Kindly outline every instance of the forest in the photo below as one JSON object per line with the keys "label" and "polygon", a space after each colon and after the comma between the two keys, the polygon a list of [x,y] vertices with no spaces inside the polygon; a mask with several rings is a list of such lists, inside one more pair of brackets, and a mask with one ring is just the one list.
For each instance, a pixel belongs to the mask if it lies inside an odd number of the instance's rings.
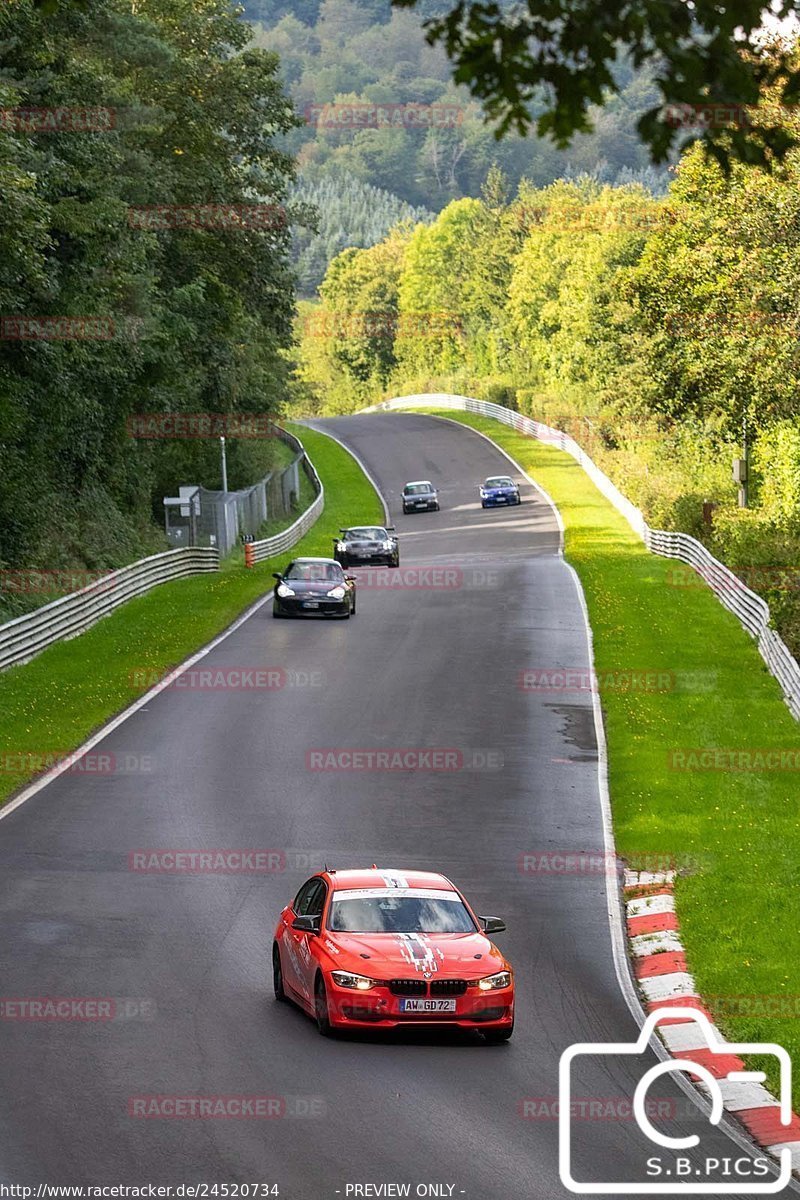
{"label": "forest", "polygon": [[[682,158],[666,196],[657,198],[637,183],[613,188],[590,176],[539,186],[524,180],[515,189],[499,167],[491,168],[481,196],[452,200],[431,224],[401,225],[375,247],[346,250],[332,261],[320,290],[320,302],[300,306],[298,391],[304,403],[325,412],[345,412],[387,396],[433,391],[457,392],[500,403],[570,432],[644,512],[651,524],[697,535],[769,600],[779,626],[796,652],[800,647],[800,424],[797,381],[800,362],[800,158],[795,151],[773,172],[739,164],[727,177],[698,146]],[[731,465],[747,437],[751,473],[749,508],[739,509]]]}
{"label": "forest", "polygon": [[[220,0],[90,0],[49,9],[33,0],[14,0],[0,9],[0,202],[0,571],[32,565],[112,567],[160,545],[160,502],[182,482],[220,483],[216,441],[143,440],[130,436],[130,419],[141,413],[345,412],[400,391],[453,390],[493,399],[571,431],[657,525],[697,534],[766,594],[789,641],[800,647],[796,561],[800,528],[800,424],[797,399],[800,203],[798,150],[768,169],[739,163],[726,175],[698,144],[668,170],[652,169],[634,131],[636,115],[652,101],[652,82],[621,62],[621,89],[567,153],[529,136],[496,140],[472,100],[452,84],[444,52],[425,43],[418,11],[390,10],[388,0],[251,1],[239,12]],[[269,442],[233,440],[229,449],[229,486],[252,483],[272,461]],[[429,109],[450,115],[439,127],[327,121],[336,114]],[[739,509],[730,465],[747,438],[752,476],[748,509]],[[798,133],[795,112],[781,111],[787,132]],[[236,220],[205,219],[224,210]]]}
{"label": "forest", "polygon": [[[452,68],[442,48],[427,45],[421,19],[448,6],[422,3],[413,10],[392,9],[388,0],[317,0],[290,5],[269,0],[247,0],[244,14],[253,24],[253,44],[278,53],[282,79],[303,122],[286,136],[287,147],[297,158],[300,196],[323,187],[319,233],[304,230],[295,239],[295,260],[299,265],[301,295],[313,294],[333,254],[350,246],[367,246],[385,235],[398,218],[398,201],[415,210],[439,210],[452,199],[478,195],[491,165],[496,160],[515,187],[523,177],[541,186],[560,178],[589,173],[608,183],[642,182],[653,191],[663,191],[668,179],[665,168],[654,169],[635,129],[637,119],[656,99],[648,71],[634,71],[623,57],[615,72],[622,92],[591,112],[594,132],[577,135],[569,150],[559,150],[549,140],[511,134],[498,141],[469,92],[452,84]],[[365,222],[360,208],[365,187],[376,189],[369,193],[370,220]],[[403,118],[419,108],[419,120]]]}
{"label": "forest", "polygon": [[[141,413],[269,413],[285,400],[294,309],[290,251],[292,160],[279,143],[297,123],[280,81],[276,56],[249,45],[248,26],[217,0],[143,0],[134,7],[119,0],[94,0],[48,12],[27,0],[0,6],[0,209],[0,571],[28,566],[104,568],[129,562],[160,542],[161,498],[185,482],[219,486],[218,440],[139,440],[129,435],[129,418]],[[234,439],[229,446],[229,486],[247,485],[265,473],[274,445]],[[13,616],[17,598],[0,594],[1,612]]]}

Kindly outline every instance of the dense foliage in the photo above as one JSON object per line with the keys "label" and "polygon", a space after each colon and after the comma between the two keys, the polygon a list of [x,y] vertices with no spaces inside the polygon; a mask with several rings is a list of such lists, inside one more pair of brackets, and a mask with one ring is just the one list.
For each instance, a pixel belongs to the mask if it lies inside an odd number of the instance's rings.
{"label": "dense foliage", "polygon": [[[321,289],[322,307],[306,314],[300,368],[306,396],[330,411],[346,411],[384,395],[433,390],[458,391],[503,403],[573,432],[656,524],[697,534],[736,567],[753,568],[748,580],[767,595],[793,645],[800,646],[797,557],[800,540],[800,405],[798,398],[800,311],[800,156],[795,152],[773,173],[738,165],[728,177],[697,148],[684,157],[667,198],[657,199],[636,184],[612,189],[592,179],[560,181],[541,189],[524,182],[512,199],[499,171],[491,172],[482,198],[454,200],[429,224],[398,234],[368,252],[350,251],[334,260]],[[746,426],[752,452],[751,509],[739,512],[730,468]],[[372,338],[366,338],[354,315],[366,311]],[[705,501],[716,505],[712,526],[703,522]]]}
{"label": "dense foliage", "polygon": [[[388,0],[320,0],[290,5],[273,0],[247,0],[246,15],[254,21],[254,43],[278,52],[286,85],[305,124],[288,138],[303,177],[313,182],[329,177],[361,180],[392,193],[412,205],[438,209],[455,197],[477,194],[492,163],[497,160],[515,187],[523,175],[541,186],[565,174],[593,173],[608,182],[653,170],[635,129],[640,116],[657,101],[657,90],[648,71],[636,71],[624,60],[613,69],[618,95],[608,97],[607,107],[592,107],[593,132],[580,132],[567,152],[549,141],[511,133],[499,142],[466,88],[452,84],[452,68],[442,47],[428,46],[420,20],[432,7],[416,12],[392,10]],[[384,105],[383,115],[366,115],[368,105]],[[344,109],[357,106],[350,119]],[[418,119],[413,117],[414,105],[420,108]]]}
{"label": "dense foliage", "polygon": [[[141,442],[128,437],[126,422],[133,413],[263,411],[275,408],[283,393],[293,314],[288,224],[276,218],[269,227],[137,227],[130,207],[222,204],[283,206],[292,177],[291,161],[275,142],[296,121],[281,86],[274,55],[246,46],[249,31],[223,0],[97,0],[40,10],[29,0],[12,0],[0,8],[0,209],[0,313],[6,320],[0,347],[0,568],[84,564],[93,568],[129,561],[153,538],[152,515],[181,482],[217,483],[219,452],[216,442]],[[19,316],[91,318],[103,336],[19,337]],[[229,457],[231,487],[251,480],[248,445],[232,442]],[[58,131],[27,123],[23,109],[62,111]],[[106,114],[101,128],[84,129],[79,116],[91,105]]]}
{"label": "dense foliage", "polygon": [[[654,81],[646,102],[637,114],[633,136],[642,140],[653,162],[665,162],[672,149],[700,138],[718,161],[762,162],[775,154],[783,155],[794,137],[774,110],[752,110],[767,89],[781,106],[795,105],[800,94],[800,69],[788,46],[777,32],[765,36],[764,4],[740,0],[721,5],[712,0],[677,6],[673,0],[652,0],[646,5],[610,5],[604,0],[527,0],[527,4],[505,0],[337,0],[243,0],[248,19],[279,26],[295,70],[299,60],[321,53],[322,84],[339,92],[358,91],[373,78],[359,42],[372,22],[388,23],[390,8],[423,23],[428,45],[447,54],[447,74],[477,99],[499,133],[535,131],[562,149],[593,127],[599,104],[619,113],[619,98],[624,101],[629,77],[619,67],[623,58]],[[395,22],[391,26],[404,35],[400,41],[387,34],[396,56],[385,61],[397,66],[397,84],[411,82],[414,53],[406,53],[415,25]],[[781,19],[798,15],[800,0],[773,0],[770,29],[780,30]],[[343,51],[355,39],[354,53],[329,61],[323,44],[338,31]],[[418,72],[416,99],[421,99],[438,72]],[[374,36],[370,41],[380,55],[384,43]],[[389,68],[378,81],[390,82]]]}
{"label": "dense foliage", "polygon": [[432,220],[434,214],[423,208],[412,207],[392,194],[356,179],[328,176],[315,183],[300,179],[292,190],[292,199],[314,209],[316,227],[298,226],[293,230],[293,248],[300,295],[310,296],[315,294],[332,259],[347,247],[368,247],[384,239],[395,225],[405,222],[415,223]]}

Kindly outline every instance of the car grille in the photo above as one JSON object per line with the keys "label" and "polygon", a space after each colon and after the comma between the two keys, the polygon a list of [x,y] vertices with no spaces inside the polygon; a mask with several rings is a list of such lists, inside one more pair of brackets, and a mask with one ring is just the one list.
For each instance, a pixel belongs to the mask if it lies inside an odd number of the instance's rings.
{"label": "car grille", "polygon": [[461,995],[465,993],[467,989],[467,982],[464,980],[435,980],[430,983],[430,996],[448,996]]}
{"label": "car grille", "polygon": [[427,985],[424,980],[416,979],[395,979],[388,982],[388,986],[391,993],[398,996],[425,996],[427,993]]}
{"label": "car grille", "polygon": [[429,985],[422,979],[395,979],[390,981],[387,986],[393,995],[402,996],[453,996],[466,994],[468,983],[464,980],[433,980]]}

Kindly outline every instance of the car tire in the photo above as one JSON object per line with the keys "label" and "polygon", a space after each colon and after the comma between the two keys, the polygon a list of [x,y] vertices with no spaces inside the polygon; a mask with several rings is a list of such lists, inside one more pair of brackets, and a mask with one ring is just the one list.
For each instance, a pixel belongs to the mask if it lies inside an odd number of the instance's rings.
{"label": "car tire", "polygon": [[356,600],[354,596],[351,612],[350,616],[355,616],[356,614]]}
{"label": "car tire", "polygon": [[482,500],[481,505],[482,509],[486,509],[487,508],[487,504],[483,501]]}
{"label": "car tire", "polygon": [[272,614],[273,618],[281,618],[285,615],[284,614],[274,609],[273,610]]}
{"label": "car tire", "polygon": [[288,998],[285,991],[283,982],[282,967],[279,948],[277,944],[274,944],[272,957],[273,961],[273,987],[275,998],[278,1002],[287,1002]]}
{"label": "car tire", "polygon": [[318,974],[315,982],[314,993],[314,1002],[315,1018],[318,1032],[324,1037],[332,1037],[334,1032],[330,1020],[326,989],[322,975]]}
{"label": "car tire", "polygon": [[434,511],[440,511],[440,506],[437,501],[437,503],[434,506]]}
{"label": "car tire", "polygon": [[512,1024],[506,1028],[488,1029],[483,1032],[483,1037],[488,1044],[500,1044],[508,1041],[511,1037],[514,1031],[514,1024],[512,1020]]}

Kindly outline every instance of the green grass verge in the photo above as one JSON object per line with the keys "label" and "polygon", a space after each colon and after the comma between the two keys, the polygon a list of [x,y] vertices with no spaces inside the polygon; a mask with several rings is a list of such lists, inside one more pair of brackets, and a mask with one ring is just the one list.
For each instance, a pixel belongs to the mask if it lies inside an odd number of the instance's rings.
{"label": "green grass verge", "polygon": [[[589,609],[598,675],[626,670],[672,672],[667,691],[635,694],[610,688],[601,691],[609,755],[609,779],[617,848],[633,864],[650,856],[697,865],[677,880],[677,907],[690,968],[715,1018],[731,1040],[778,1042],[800,1062],[800,870],[800,800],[797,771],[685,770],[668,766],[671,751],[688,748],[800,750],[800,731],[750,637],[706,586],[675,586],[680,564],[651,555],[570,455],[517,433],[492,419],[448,411],[445,415],[487,434],[523,466],[556,502],[564,522],[566,556],[580,576]],[[773,998],[781,998],[788,1016],[766,1015]],[[795,1071],[794,1105],[800,1104],[800,1079]]]}
{"label": "green grass verge", "polygon": [[132,682],[135,671],[161,674],[180,663],[229,625],[249,605],[272,588],[271,574],[296,554],[331,554],[331,539],[344,525],[383,521],[381,501],[353,458],[331,438],[303,427],[290,427],[302,440],[326,490],[326,504],[322,516],[295,549],[250,570],[245,568],[241,549],[224,562],[222,570],[165,584],[126,604],[78,638],[52,646],[34,660],[0,674],[0,805],[39,771],[32,769],[8,770],[9,756],[65,753],[80,745],[90,734],[147,688]]}

